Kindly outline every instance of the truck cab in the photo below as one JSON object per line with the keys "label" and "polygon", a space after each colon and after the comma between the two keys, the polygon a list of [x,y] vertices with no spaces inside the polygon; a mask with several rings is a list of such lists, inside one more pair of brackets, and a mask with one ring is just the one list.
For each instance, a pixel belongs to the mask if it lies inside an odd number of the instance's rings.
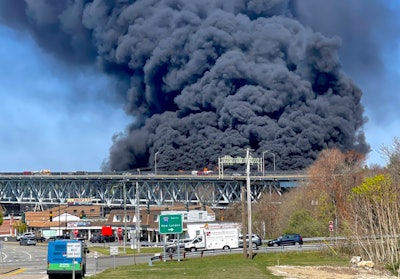
{"label": "truck cab", "polygon": [[187,243],[185,243],[185,250],[187,251],[191,251],[193,252],[198,250],[199,249],[204,249],[205,247],[205,243],[202,236],[197,236],[191,241]]}

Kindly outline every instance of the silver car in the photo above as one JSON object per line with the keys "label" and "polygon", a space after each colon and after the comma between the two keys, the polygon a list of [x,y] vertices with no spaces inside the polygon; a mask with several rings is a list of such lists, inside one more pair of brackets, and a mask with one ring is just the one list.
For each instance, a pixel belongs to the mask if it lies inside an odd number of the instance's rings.
{"label": "silver car", "polygon": [[[176,252],[178,247],[178,240],[174,239],[174,240],[170,242],[171,243],[166,246],[166,251],[171,254]],[[184,249],[185,247],[185,243],[191,242],[193,240],[191,239],[180,239],[179,242],[179,247],[180,249]]]}
{"label": "silver car", "polygon": [[35,237],[29,236],[25,236],[27,237],[22,237],[20,240],[20,245],[27,245],[27,246],[31,245],[35,246],[37,243],[37,241]]}
{"label": "silver car", "polygon": [[27,232],[21,235],[17,235],[16,240],[19,241],[22,239],[20,238],[27,237],[35,237],[35,234],[32,232]]}
{"label": "silver car", "polygon": [[[253,234],[252,237],[252,241],[251,239],[252,246],[254,249],[258,249],[259,248],[257,247],[262,245],[262,240],[260,236],[256,234]],[[242,248],[243,246],[243,235],[240,235],[239,238],[239,247]],[[247,246],[249,246],[250,240],[248,235],[246,235],[246,240]]]}

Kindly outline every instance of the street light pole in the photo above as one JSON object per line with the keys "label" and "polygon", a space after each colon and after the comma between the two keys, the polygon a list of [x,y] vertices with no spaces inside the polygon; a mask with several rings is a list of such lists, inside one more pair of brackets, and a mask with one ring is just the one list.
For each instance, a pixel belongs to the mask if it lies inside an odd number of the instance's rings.
{"label": "street light pole", "polygon": [[268,153],[272,154],[273,158],[273,170],[275,174],[276,168],[276,154],[267,150],[268,151],[264,151],[262,154],[263,171],[263,176],[265,176],[265,165],[264,154],[267,153]]}
{"label": "street light pole", "polygon": [[273,152],[270,153],[273,155],[273,168],[275,174],[276,168],[275,153],[271,153]]}
{"label": "street light pole", "polygon": [[269,152],[268,149],[266,152],[265,150],[262,154],[262,171],[264,177],[265,175],[265,165],[264,154]]}
{"label": "street light pole", "polygon": [[157,156],[159,152],[156,152],[154,156],[154,161],[155,171],[155,175],[157,175]]}

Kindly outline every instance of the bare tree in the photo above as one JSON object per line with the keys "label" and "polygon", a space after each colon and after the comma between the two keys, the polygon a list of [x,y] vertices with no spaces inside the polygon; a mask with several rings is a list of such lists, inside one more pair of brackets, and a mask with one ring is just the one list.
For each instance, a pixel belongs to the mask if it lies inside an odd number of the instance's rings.
{"label": "bare tree", "polygon": [[383,263],[394,268],[398,268],[399,258],[399,249],[398,236],[400,232],[399,225],[399,200],[398,185],[394,185],[392,180],[389,174],[381,174],[370,178],[366,178],[362,184],[357,187],[353,188],[352,203],[352,218],[349,218],[349,226],[358,244],[371,260]]}
{"label": "bare tree", "polygon": [[282,197],[275,192],[265,193],[257,202],[253,204],[253,221],[252,223],[254,232],[260,235],[264,238],[267,236],[272,237],[280,233],[282,230],[279,223],[281,215],[282,201]]}
{"label": "bare tree", "polygon": [[394,171],[398,174],[400,170],[400,137],[395,137],[392,144],[390,145],[383,145],[381,148],[380,152],[386,160],[387,164],[387,167]]}
{"label": "bare tree", "polygon": [[346,220],[348,215],[348,197],[352,188],[361,183],[363,175],[363,170],[362,166],[365,158],[364,156],[355,152],[342,153],[339,149],[331,149],[322,151],[317,160],[309,169],[308,173],[310,178],[309,184],[307,189],[309,197],[319,204],[314,208],[319,212],[315,212],[316,216],[328,218],[335,221],[338,226],[336,229],[341,229],[342,221]]}
{"label": "bare tree", "polygon": [[345,219],[348,211],[348,198],[351,188],[361,183],[362,166],[364,159],[363,155],[353,152],[343,153],[337,149],[330,149],[322,152],[317,160],[308,170],[309,180],[301,185],[301,186],[284,193],[282,197],[274,193],[265,193],[259,201],[253,205],[254,219],[253,224],[253,228],[261,234],[263,233],[267,236],[274,236],[286,232],[298,232],[308,236],[325,236],[329,235],[328,225],[331,220]]}
{"label": "bare tree", "polygon": [[350,200],[350,209],[351,215],[348,216],[348,227],[357,243],[363,253],[372,260],[389,267],[392,271],[397,272],[400,262],[400,258],[399,254],[400,248],[399,238],[400,232],[400,186],[399,181],[400,171],[400,140],[396,138],[392,147],[382,147],[382,154],[386,154],[388,164],[386,168],[379,171],[375,169],[370,172],[370,176],[366,177],[361,184],[352,189],[352,194]]}

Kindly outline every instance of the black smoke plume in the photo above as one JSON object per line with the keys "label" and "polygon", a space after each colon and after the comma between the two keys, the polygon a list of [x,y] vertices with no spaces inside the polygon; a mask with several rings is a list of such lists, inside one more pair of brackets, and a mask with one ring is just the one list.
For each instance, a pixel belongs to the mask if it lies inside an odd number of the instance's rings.
{"label": "black smoke plume", "polygon": [[[120,93],[124,94],[126,112],[136,120],[123,132],[114,137],[109,157],[104,164],[104,169],[118,171],[153,166],[155,153],[160,170],[185,170],[216,167],[219,157],[227,155],[244,157],[246,148],[252,148],[253,156],[260,157],[266,149],[275,154],[277,169],[301,169],[310,165],[322,149],[336,147],[344,151],[353,150],[366,154],[369,150],[362,129],[365,120],[361,103],[362,92],[342,71],[338,53],[342,43],[340,37],[327,37],[302,24],[297,18],[303,1],[277,0],[196,0],[147,0],[139,1],[117,0],[60,0],[56,1],[34,0],[2,0],[0,4],[1,22],[15,28],[29,31],[41,47],[69,63],[97,66],[123,83],[128,89]],[[272,164],[271,154],[267,153],[265,158]]]}

